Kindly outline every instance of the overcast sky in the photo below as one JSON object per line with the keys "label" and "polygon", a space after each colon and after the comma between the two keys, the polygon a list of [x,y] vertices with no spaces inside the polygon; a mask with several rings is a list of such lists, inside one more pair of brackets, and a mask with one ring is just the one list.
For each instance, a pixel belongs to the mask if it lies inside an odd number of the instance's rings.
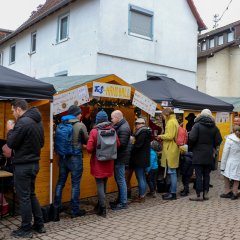
{"label": "overcast sky", "polygon": [[[43,4],[46,0],[0,0],[0,28],[14,30],[18,27],[25,21],[28,19],[32,11],[36,10],[36,9],[39,4]],[[193,0],[203,20],[207,26],[208,30],[212,30],[214,24],[213,19],[213,14],[219,14],[219,18],[220,17],[228,5],[231,0]],[[222,26],[238,20],[240,20],[240,14],[239,16],[240,8],[240,0],[233,0],[229,7],[229,8],[225,13],[222,19],[219,23],[219,26]],[[166,1],[171,1],[169,0],[163,0]]]}

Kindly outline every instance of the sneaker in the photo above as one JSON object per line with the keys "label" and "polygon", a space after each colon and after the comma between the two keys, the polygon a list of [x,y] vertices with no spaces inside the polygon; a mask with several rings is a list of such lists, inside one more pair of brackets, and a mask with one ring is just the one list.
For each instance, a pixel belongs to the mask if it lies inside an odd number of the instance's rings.
{"label": "sneaker", "polygon": [[33,238],[33,234],[31,230],[24,230],[24,229],[20,227],[19,229],[12,231],[11,236],[18,238]]}
{"label": "sneaker", "polygon": [[113,206],[111,206],[111,209],[114,210],[118,210],[127,209],[128,207],[127,203],[118,203],[117,205]]}
{"label": "sneaker", "polygon": [[165,195],[162,195],[162,199],[165,200],[176,200],[177,198],[176,197],[176,193],[168,193],[167,195],[163,194]]}
{"label": "sneaker", "polygon": [[188,196],[189,192],[189,191],[184,190],[180,192],[180,196],[184,197],[187,196]]}
{"label": "sneaker", "polygon": [[189,198],[190,201],[203,201],[203,197],[202,199],[201,196],[197,196]]}
{"label": "sneaker", "polygon": [[238,195],[234,194],[232,194],[231,200],[237,200],[238,199]]}
{"label": "sneaker", "polygon": [[46,230],[44,226],[40,226],[40,227],[34,224],[33,223],[32,229],[36,232],[42,234],[42,233],[46,233]]}
{"label": "sneaker", "polygon": [[118,198],[113,201],[110,201],[109,204],[111,207],[114,206],[115,206],[120,203]]}
{"label": "sneaker", "polygon": [[152,192],[149,192],[145,195],[149,197],[152,196]]}
{"label": "sneaker", "polygon": [[153,192],[152,195],[153,198],[156,198],[157,196],[156,192]]}
{"label": "sneaker", "polygon": [[71,218],[74,218],[84,216],[86,215],[86,210],[82,209],[80,209],[78,213],[74,214],[71,215]]}
{"label": "sneaker", "polygon": [[233,192],[231,191],[226,194],[224,193],[219,196],[222,198],[231,198],[233,196]]}
{"label": "sneaker", "polygon": [[209,197],[208,192],[204,192],[203,195],[203,200],[209,200]]}

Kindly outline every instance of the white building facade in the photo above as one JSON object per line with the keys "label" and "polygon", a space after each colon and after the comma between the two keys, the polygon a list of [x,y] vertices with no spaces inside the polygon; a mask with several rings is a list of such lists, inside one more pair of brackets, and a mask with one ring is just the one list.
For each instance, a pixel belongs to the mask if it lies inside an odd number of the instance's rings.
{"label": "white building facade", "polygon": [[[129,83],[141,81],[152,75],[165,75],[174,79],[181,83],[194,88],[196,87],[197,54],[197,35],[199,28],[206,26],[196,16],[192,8],[192,1],[184,0],[173,0],[169,1],[163,0],[85,0],[69,1],[64,0],[59,2],[55,9],[48,9],[42,13],[34,16],[13,33],[0,41],[0,64],[28,75],[37,78],[68,75],[115,74],[122,78]],[[52,1],[47,0],[45,5]]]}

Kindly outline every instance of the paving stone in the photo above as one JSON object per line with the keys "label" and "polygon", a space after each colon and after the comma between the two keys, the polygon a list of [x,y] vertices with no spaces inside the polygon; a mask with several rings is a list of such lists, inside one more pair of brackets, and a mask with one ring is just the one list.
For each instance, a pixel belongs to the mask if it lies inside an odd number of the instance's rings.
{"label": "paving stone", "polygon": [[[210,191],[210,200],[199,203],[189,201],[189,197],[180,197],[175,201],[163,201],[159,193],[156,199],[146,197],[145,203],[139,204],[129,204],[129,208],[123,211],[113,211],[108,208],[107,218],[103,218],[95,215],[89,215],[75,219],[71,219],[68,214],[62,212],[60,222],[50,222],[45,225],[47,232],[46,234],[34,234],[34,240],[63,240],[67,239],[102,240],[126,240],[130,239],[137,240],[147,239],[166,240],[239,240],[240,232],[240,215],[239,200],[233,201],[226,199],[222,199],[218,196],[223,192],[223,180],[217,171],[212,173],[211,180],[214,186]],[[5,218],[0,221],[0,240],[11,240],[10,232],[20,226],[21,219],[18,215],[17,217],[9,217]],[[85,200],[81,202],[82,207],[86,209],[93,209],[92,205],[87,205]],[[116,193],[107,195],[107,201],[112,200],[116,197]],[[190,196],[195,195],[192,185],[190,185]],[[92,203],[96,202],[96,197],[87,199]],[[134,190],[137,196],[137,188]]]}

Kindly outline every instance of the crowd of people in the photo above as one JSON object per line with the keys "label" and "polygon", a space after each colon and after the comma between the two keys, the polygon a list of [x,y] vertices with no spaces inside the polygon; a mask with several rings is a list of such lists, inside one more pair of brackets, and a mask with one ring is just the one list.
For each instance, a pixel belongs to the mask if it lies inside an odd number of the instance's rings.
{"label": "crowd of people", "polygon": [[[95,178],[97,191],[98,201],[94,209],[97,215],[103,217],[107,216],[106,203],[106,189],[108,178],[114,175],[118,190],[118,196],[114,201],[109,203],[113,211],[127,209],[129,203],[144,202],[147,195],[156,199],[157,183],[160,165],[170,177],[170,190],[161,196],[163,200],[177,200],[177,177],[179,165],[181,169],[183,188],[179,195],[186,197],[189,193],[189,183],[194,171],[196,177],[195,182],[196,196],[190,198],[191,201],[204,201],[209,199],[210,173],[213,167],[222,139],[220,132],[215,123],[215,119],[209,109],[205,109],[196,117],[192,112],[187,116],[188,145],[181,146],[177,145],[176,140],[179,124],[172,108],[166,108],[161,112],[165,122],[165,130],[153,140],[151,130],[147,125],[145,119],[140,117],[135,120],[135,131],[132,132],[128,122],[120,110],[116,110],[111,113],[111,120],[105,110],[100,110],[95,116],[95,124],[88,134],[87,128],[82,121],[82,111],[78,106],[72,105],[68,110],[68,115],[62,117],[63,129],[70,126],[72,130],[71,149],[62,155],[56,150],[59,156],[59,176],[55,191],[54,203],[55,221],[59,221],[59,214],[62,209],[62,192],[69,174],[71,174],[72,183],[71,202],[71,217],[73,218],[86,215],[86,211],[80,208],[79,198],[80,194],[80,184],[83,171],[83,164],[82,153],[84,147],[90,155],[91,153],[90,166],[91,175]],[[12,112],[16,119],[16,124],[7,123],[7,146],[12,149],[12,161],[14,169],[14,183],[19,201],[22,220],[20,228],[12,232],[13,237],[32,237],[33,230],[42,233],[46,232],[40,205],[35,194],[35,180],[39,170],[40,151],[44,144],[44,133],[41,118],[41,114],[36,107],[29,108],[26,100],[15,100],[12,104]],[[227,137],[224,147],[220,169],[224,177],[224,192],[220,197],[234,200],[238,198],[238,188],[240,177],[240,126],[234,126],[234,132]],[[131,198],[131,176],[134,171],[138,184],[138,196]],[[64,152],[66,143],[60,142],[57,148]],[[55,136],[55,142],[59,137]]]}

